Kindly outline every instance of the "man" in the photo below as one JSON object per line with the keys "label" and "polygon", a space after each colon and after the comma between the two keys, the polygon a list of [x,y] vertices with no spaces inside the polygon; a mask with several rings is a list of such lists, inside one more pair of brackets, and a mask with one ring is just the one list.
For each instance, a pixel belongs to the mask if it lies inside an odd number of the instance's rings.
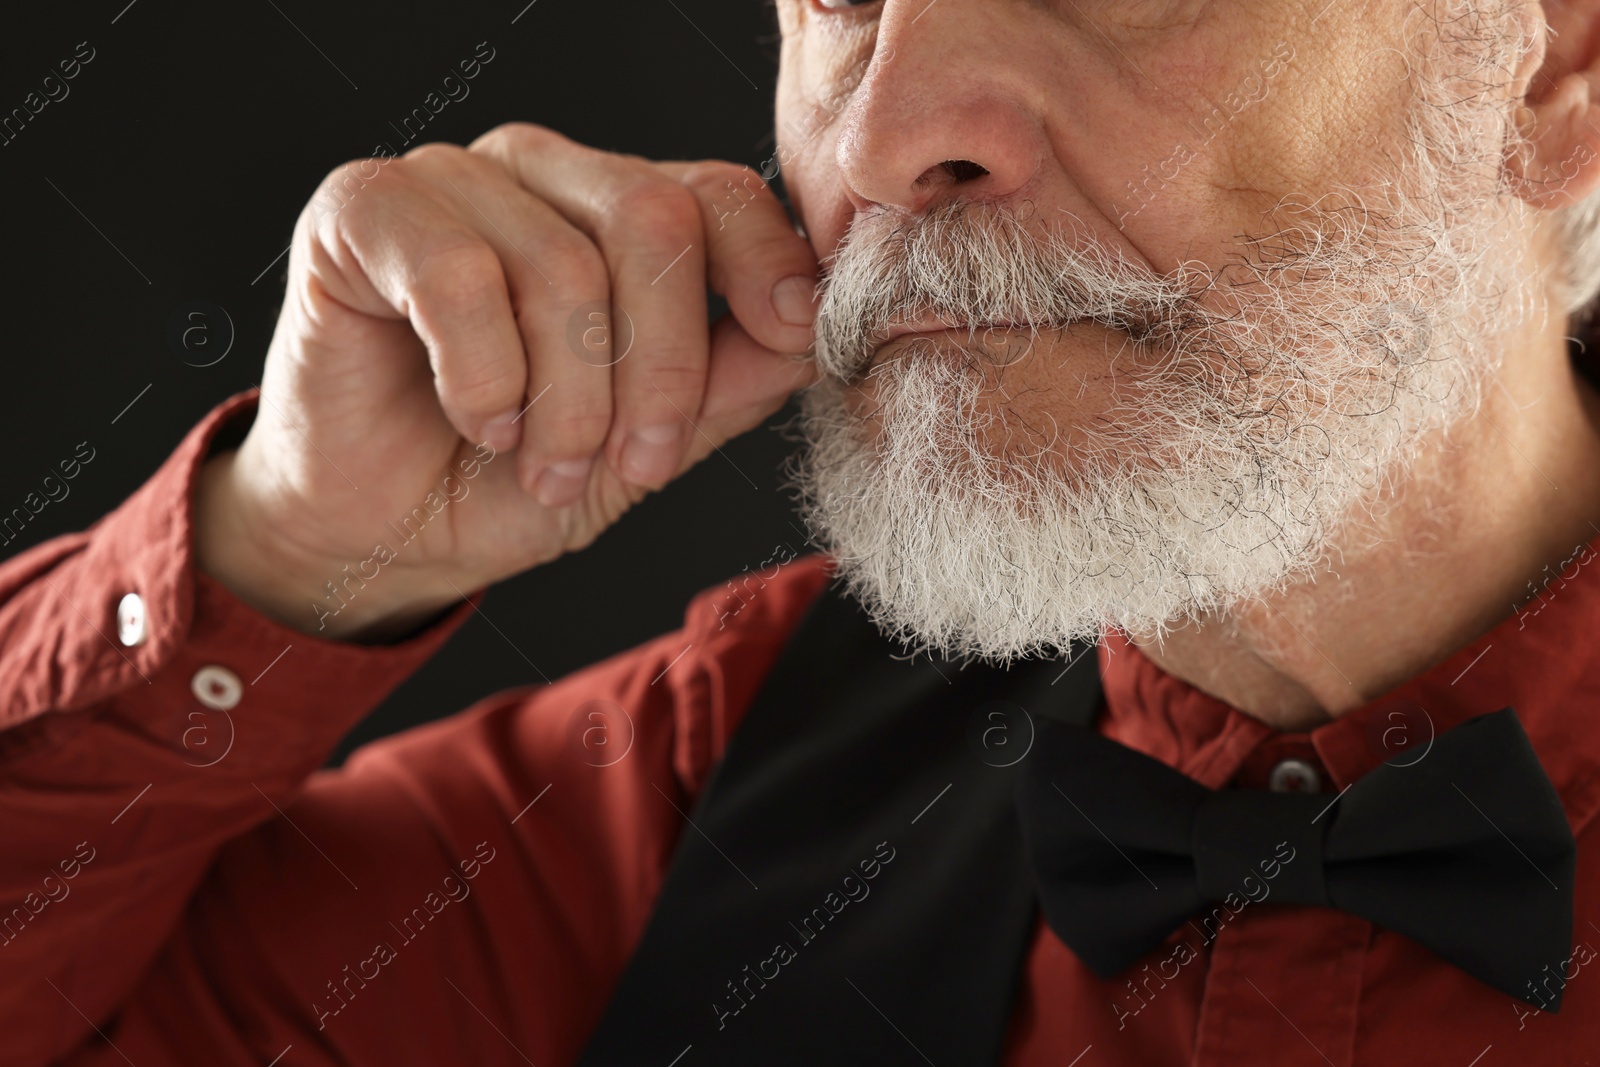
{"label": "man", "polygon": [[[261,391],[219,406],[136,495],[89,531],[42,545],[5,565],[0,1044],[6,1064],[864,1063],[1147,1064],[1589,1063],[1600,1044],[1600,874],[1596,639],[1600,588],[1587,566],[1600,533],[1600,400],[1566,341],[1599,286],[1600,4],[1488,0],[1077,4],[780,0],[779,154],[804,235],[752,172],[724,163],[658,163],[591,150],[531,124],[335,170],[300,219]],[[691,603],[682,629],[553,683],[501,695],[314,774],[340,736],[446,639],[487,584],[583,547],[639,500],[799,391],[806,445],[794,470],[804,512],[829,554],[762,568]],[[708,284],[732,310],[707,330]]]}

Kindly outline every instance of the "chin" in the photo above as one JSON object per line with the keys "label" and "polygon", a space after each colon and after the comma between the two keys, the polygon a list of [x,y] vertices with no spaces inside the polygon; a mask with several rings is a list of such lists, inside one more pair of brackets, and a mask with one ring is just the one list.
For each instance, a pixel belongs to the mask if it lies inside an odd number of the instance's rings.
{"label": "chin", "polygon": [[[1163,443],[1179,436],[1170,428],[1152,429],[1139,382],[1154,366],[1149,356],[1124,334],[1093,323],[1077,323],[1068,328],[1045,331],[1023,327],[960,328],[902,336],[875,351],[865,374],[838,393],[837,408],[859,424],[857,435],[863,448],[895,451],[906,461],[938,466],[952,473],[965,471],[970,481],[1009,484],[1021,489],[1044,473],[1080,488],[1085,481],[1119,471],[1171,469],[1182,459]],[[943,439],[942,446],[925,448],[920,460],[910,454],[919,433]],[[919,364],[918,374],[905,374],[906,361]],[[891,415],[900,421],[891,436],[886,421]],[[903,395],[908,387],[916,393],[914,405]],[[1011,505],[1022,508],[1027,500],[1019,496]]]}
{"label": "chin", "polygon": [[[1033,349],[1029,359],[997,367],[957,338],[917,338],[880,357],[860,385],[825,378],[802,395],[801,423],[806,446],[791,470],[815,540],[835,556],[839,575],[882,630],[916,650],[999,663],[1058,652],[1075,642],[1096,640],[1109,628],[1152,637],[1278,592],[1327,564],[1338,536],[1373,527],[1385,487],[1402,475],[1459,405],[1440,404],[1435,387],[1385,391],[1387,408],[1353,417],[1324,398],[1301,393],[1291,405],[1274,386],[1272,418],[1247,405],[1232,409],[1188,374],[1168,366],[1155,378],[1115,380],[1097,346],[1076,344]],[[1097,360],[1100,369],[1075,388],[1027,378],[1066,359]],[[1427,364],[1436,375],[1454,374],[1453,363]]]}

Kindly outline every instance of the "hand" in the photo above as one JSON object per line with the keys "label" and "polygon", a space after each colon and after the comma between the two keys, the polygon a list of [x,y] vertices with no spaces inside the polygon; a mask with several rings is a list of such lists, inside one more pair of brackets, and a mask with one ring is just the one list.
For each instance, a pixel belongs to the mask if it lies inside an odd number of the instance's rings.
{"label": "hand", "polygon": [[[351,162],[330,174],[296,223],[286,296],[266,361],[259,413],[241,448],[208,461],[197,498],[199,564],[243,599],[291,626],[325,636],[377,639],[399,633],[483,586],[587,545],[649,491],[665,485],[728,439],[758,425],[817,375],[809,358],[817,261],[770,190],[751,169],[724,162],[657,162],[587,148],[538,125],[501,125],[468,147],[427,143],[398,158]],[[707,329],[707,285],[726,298],[731,312]]]}

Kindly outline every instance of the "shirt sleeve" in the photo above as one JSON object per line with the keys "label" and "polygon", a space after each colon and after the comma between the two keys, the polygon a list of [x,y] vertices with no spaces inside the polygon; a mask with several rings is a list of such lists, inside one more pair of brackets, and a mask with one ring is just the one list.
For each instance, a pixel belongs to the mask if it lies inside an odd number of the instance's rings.
{"label": "shirt sleeve", "polygon": [[[0,687],[0,842],[0,1063],[25,1065],[176,1064],[556,1064],[574,1061],[643,929],[689,806],[785,640],[828,577],[822,556],[760,567],[693,600],[681,628],[555,682],[495,695],[459,714],[362,747],[337,771],[317,771],[339,738],[443,641],[473,605],[403,643],[378,647],[343,645],[289,632],[253,612],[193,569],[187,501],[196,468],[217,428],[249,402],[235,398],[195,430],[153,480],[91,531],[43,545],[0,569],[0,678],[17,679]],[[190,687],[206,667],[224,667],[242,679],[242,697],[227,715],[206,711]],[[145,643],[122,648],[110,617],[120,596],[136,589],[149,605]]]}
{"label": "shirt sleeve", "polygon": [[[356,722],[426,659],[473,609],[463,607],[410,639],[387,647],[322,641],[279,625],[247,607],[193,566],[192,501],[196,475],[218,433],[249,418],[255,396],[243,393],[220,406],[190,432],[153,478],[89,530],[40,544],[0,567],[0,950],[0,1063],[32,1065],[55,1061],[110,1017],[173,933],[189,898],[223,843],[270,819]],[[143,610],[119,625],[118,605],[135,593]]]}

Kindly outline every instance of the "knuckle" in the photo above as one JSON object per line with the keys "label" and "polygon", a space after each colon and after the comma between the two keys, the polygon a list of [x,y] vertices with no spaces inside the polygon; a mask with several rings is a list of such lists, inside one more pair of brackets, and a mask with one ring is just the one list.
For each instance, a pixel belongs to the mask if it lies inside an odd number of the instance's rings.
{"label": "knuckle", "polygon": [[554,455],[587,454],[596,450],[604,442],[612,421],[612,406],[608,392],[597,391],[592,397],[578,401],[572,401],[541,414],[534,430],[543,450]]}
{"label": "knuckle", "polygon": [[512,121],[497,125],[473,141],[468,150],[479,150],[494,151],[506,149],[519,150],[528,150],[566,140],[562,135],[546,127],[526,121]]}
{"label": "knuckle", "polygon": [[741,192],[758,193],[769,191],[769,185],[756,170],[746,165],[724,160],[708,160],[698,162],[682,172],[681,179],[683,184],[711,198],[726,194],[730,188]]}
{"label": "knuckle", "polygon": [[329,171],[319,184],[319,189],[349,185],[354,185],[365,180],[360,174],[361,166],[364,160],[357,159],[347,161]]}
{"label": "knuckle", "polygon": [[435,168],[446,169],[458,168],[468,154],[464,148],[448,142],[429,142],[416,146],[400,157],[417,167],[431,169]]}
{"label": "knuckle", "polygon": [[646,389],[647,398],[659,402],[662,395],[679,402],[687,400],[698,405],[698,399],[705,381],[705,367],[691,359],[691,353],[674,353],[668,352],[650,364],[647,374],[648,382]]}
{"label": "knuckle", "polygon": [[682,184],[656,176],[639,180],[629,181],[614,193],[605,216],[608,227],[619,233],[639,232],[649,237],[670,243],[679,239],[690,239],[701,230],[701,215],[698,201],[694,194]]}
{"label": "knuckle", "polygon": [[499,258],[487,244],[477,239],[459,239],[438,244],[426,251],[413,269],[413,289],[417,301],[433,305],[448,314],[460,314],[481,308],[495,300],[505,292],[505,280]]}
{"label": "knuckle", "polygon": [[339,213],[345,208],[364,199],[371,199],[371,194],[364,198],[360,194],[380,178],[385,167],[394,161],[389,157],[369,157],[345,162],[331,170],[318,184],[307,205],[307,211],[316,221]]}
{"label": "knuckle", "polygon": [[441,400],[446,406],[458,411],[479,415],[491,415],[503,410],[515,402],[521,395],[521,380],[509,371],[516,364],[508,363],[503,368],[496,366],[472,367],[441,366],[437,379],[437,390]]}
{"label": "knuckle", "polygon": [[537,260],[551,264],[545,269],[550,285],[536,288],[535,292],[543,290],[558,304],[565,305],[607,298],[610,288],[609,271],[603,255],[591,242],[579,235],[553,237],[547,240],[541,249]]}

